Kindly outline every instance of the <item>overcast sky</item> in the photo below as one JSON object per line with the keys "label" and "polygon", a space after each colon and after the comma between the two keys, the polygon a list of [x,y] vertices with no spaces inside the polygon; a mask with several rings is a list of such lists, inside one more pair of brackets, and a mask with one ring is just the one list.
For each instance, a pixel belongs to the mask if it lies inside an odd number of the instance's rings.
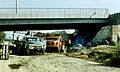
{"label": "overcast sky", "polygon": [[[120,0],[19,0],[19,7],[26,8],[108,8],[110,12],[111,13],[115,13],[120,12],[120,6],[119,8]],[[7,7],[11,8],[15,8],[16,4],[16,0],[0,0],[0,8],[4,8],[2,7],[9,8]]]}

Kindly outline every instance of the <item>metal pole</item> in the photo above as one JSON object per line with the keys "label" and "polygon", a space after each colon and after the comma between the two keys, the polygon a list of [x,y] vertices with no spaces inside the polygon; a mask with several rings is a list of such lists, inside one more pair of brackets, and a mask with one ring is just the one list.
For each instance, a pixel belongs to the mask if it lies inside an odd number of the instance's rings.
{"label": "metal pole", "polygon": [[19,7],[18,1],[20,0],[16,0],[16,15],[18,12],[18,5]]}
{"label": "metal pole", "polygon": [[92,16],[93,16],[97,13],[95,12],[88,18],[92,18]]}

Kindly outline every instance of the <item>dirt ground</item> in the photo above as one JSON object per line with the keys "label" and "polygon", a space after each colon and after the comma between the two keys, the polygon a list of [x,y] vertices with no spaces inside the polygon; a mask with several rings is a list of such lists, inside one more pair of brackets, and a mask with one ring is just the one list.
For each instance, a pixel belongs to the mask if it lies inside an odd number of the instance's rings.
{"label": "dirt ground", "polygon": [[0,72],[119,72],[120,70],[120,68],[109,67],[102,64],[97,63],[81,59],[76,58],[68,57],[64,55],[53,53],[49,54],[42,55],[28,56],[21,56],[11,55],[9,60],[0,60]]}

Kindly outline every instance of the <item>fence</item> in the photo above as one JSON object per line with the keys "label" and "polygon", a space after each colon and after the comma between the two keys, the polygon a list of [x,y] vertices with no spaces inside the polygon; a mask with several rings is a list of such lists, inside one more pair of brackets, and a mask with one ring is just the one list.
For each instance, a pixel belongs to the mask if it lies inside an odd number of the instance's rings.
{"label": "fence", "polygon": [[18,8],[16,12],[16,8],[0,8],[0,18],[107,18],[109,17],[109,13],[108,9],[104,8]]}

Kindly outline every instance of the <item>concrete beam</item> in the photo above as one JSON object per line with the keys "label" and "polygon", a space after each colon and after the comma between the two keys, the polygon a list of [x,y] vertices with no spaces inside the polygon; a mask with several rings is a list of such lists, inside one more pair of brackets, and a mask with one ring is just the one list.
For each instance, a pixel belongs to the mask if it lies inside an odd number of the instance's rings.
{"label": "concrete beam", "polygon": [[95,19],[97,18],[54,18],[48,19],[50,18],[46,18],[42,19],[44,18],[40,19],[42,18],[38,19],[31,19],[27,18],[29,19],[0,19],[0,25],[17,25],[21,24],[19,25],[30,24],[74,24],[75,23],[80,24],[84,24],[89,23],[87,24],[98,23],[106,23],[107,24],[108,23],[108,19],[99,18]]}

